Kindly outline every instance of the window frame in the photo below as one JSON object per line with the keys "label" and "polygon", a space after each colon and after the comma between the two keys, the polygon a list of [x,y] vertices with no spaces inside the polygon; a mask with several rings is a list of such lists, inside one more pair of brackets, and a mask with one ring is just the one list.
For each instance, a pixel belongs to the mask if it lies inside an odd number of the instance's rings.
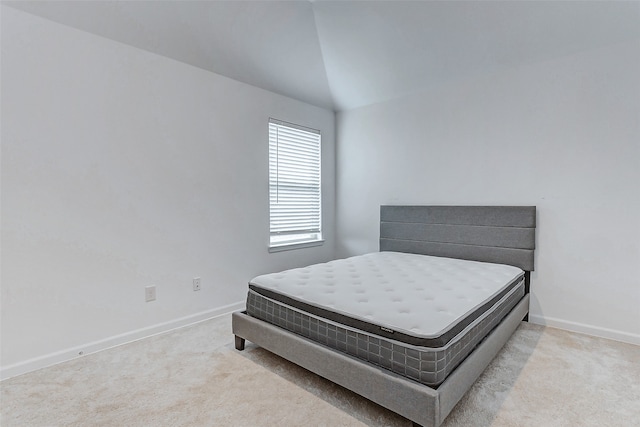
{"label": "window frame", "polygon": [[[269,252],[276,252],[322,245],[324,241],[322,231],[322,136],[320,131],[315,129],[273,118],[269,118],[268,124],[269,158]],[[309,223],[314,224],[308,229],[302,228],[296,231],[294,225],[288,224],[290,230],[282,231],[274,231],[274,214],[282,216],[282,209],[279,213],[273,199],[274,184],[278,195],[282,188],[289,189],[289,195],[297,193],[301,194],[305,197],[312,197],[311,205],[317,202],[317,210],[300,202],[299,206],[303,209],[316,210],[307,217]],[[302,160],[307,162],[304,166],[310,169],[305,176],[300,177],[303,181],[307,178],[307,183],[298,181],[294,183],[280,180],[280,163],[286,163],[292,160],[287,154],[279,155],[280,139],[276,139],[274,151],[272,136],[274,126],[279,138],[278,130],[284,129],[291,134],[300,133],[297,137],[302,139],[310,138],[309,142],[318,146],[313,148],[297,146],[291,146],[291,139],[283,138],[283,146],[290,149],[307,151],[308,156],[302,155]],[[298,175],[292,169],[284,167],[282,171]],[[278,225],[282,228],[286,221],[281,218]],[[299,157],[301,152],[297,152],[293,157]],[[273,164],[278,165],[274,174]],[[299,144],[306,145],[307,141]],[[317,137],[317,141],[310,140]],[[297,163],[293,169],[297,169]],[[308,172],[314,172],[310,176]],[[305,187],[309,187],[305,193]],[[296,203],[294,198],[292,203]],[[295,222],[295,219],[289,221]]]}

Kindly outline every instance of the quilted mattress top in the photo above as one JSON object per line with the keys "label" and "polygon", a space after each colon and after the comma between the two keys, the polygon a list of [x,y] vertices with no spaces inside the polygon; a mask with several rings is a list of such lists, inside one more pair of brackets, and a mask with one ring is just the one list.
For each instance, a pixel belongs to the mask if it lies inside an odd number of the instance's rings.
{"label": "quilted mattress top", "polygon": [[459,322],[502,293],[524,274],[522,270],[512,266],[396,252],[376,252],[344,259],[259,276],[250,281],[250,287],[256,290],[264,289],[272,295],[283,295],[290,301],[295,301],[366,322],[378,325],[382,328],[422,338],[435,338],[441,336]]}

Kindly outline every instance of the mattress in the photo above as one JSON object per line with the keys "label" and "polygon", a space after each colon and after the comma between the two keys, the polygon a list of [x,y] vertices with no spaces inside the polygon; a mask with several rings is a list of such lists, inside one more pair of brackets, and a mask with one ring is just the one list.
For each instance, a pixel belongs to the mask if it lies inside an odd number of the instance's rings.
{"label": "mattress", "polygon": [[510,266],[396,252],[378,252],[257,277],[250,281],[247,302],[248,314],[343,352],[385,368],[427,385],[437,386],[509,312],[524,295],[524,271]]}

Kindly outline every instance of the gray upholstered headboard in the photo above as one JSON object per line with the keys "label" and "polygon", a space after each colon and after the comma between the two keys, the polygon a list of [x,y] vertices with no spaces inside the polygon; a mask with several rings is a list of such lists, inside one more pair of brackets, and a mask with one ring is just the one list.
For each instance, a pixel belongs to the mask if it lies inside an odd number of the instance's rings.
{"label": "gray upholstered headboard", "polygon": [[380,217],[380,251],[394,251],[455,258],[512,265],[527,271],[534,271],[535,228],[536,224],[536,206],[381,206]]}

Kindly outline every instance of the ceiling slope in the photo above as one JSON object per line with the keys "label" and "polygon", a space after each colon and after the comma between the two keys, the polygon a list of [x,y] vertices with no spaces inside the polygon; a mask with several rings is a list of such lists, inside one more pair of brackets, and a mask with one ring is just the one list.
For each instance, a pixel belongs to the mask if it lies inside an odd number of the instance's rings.
{"label": "ceiling slope", "polygon": [[548,60],[633,39],[640,40],[640,1],[606,1],[456,1],[442,2],[420,1],[124,1],[9,1],[3,3],[39,16],[165,56],[277,93],[323,107],[341,111],[384,101],[453,81],[533,62]]}
{"label": "ceiling slope", "polygon": [[310,2],[270,1],[5,1],[4,4],[41,17],[187,63],[245,83],[329,109],[333,109],[333,102],[329,88],[316,30],[312,7]]}
{"label": "ceiling slope", "polygon": [[451,81],[519,65],[556,58],[634,38],[640,38],[640,2],[599,2],[473,1],[431,2],[421,1],[325,2],[314,2],[315,16],[329,82],[337,110],[350,109],[394,98]]}

